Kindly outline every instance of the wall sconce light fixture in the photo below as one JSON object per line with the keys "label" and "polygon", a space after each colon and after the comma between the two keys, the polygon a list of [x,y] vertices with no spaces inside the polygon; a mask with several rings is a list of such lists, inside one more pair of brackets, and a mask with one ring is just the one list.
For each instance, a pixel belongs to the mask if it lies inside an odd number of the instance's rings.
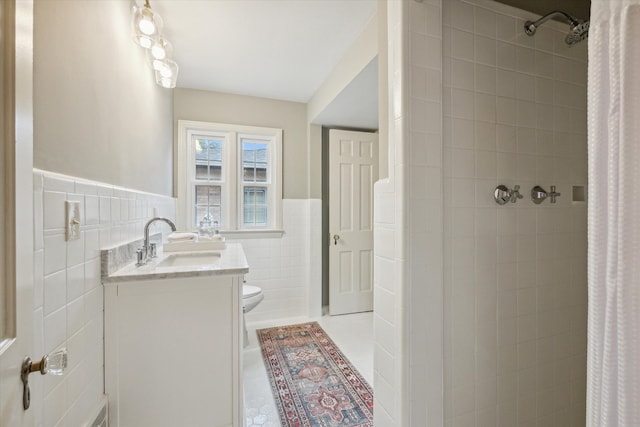
{"label": "wall sconce light fixture", "polygon": [[145,2],[142,7],[135,3],[132,9],[132,22],[133,36],[135,43],[142,47],[146,50],[147,61],[154,71],[155,75],[156,83],[165,88],[175,88],[179,69],[177,63],[169,58],[172,52],[172,45],[162,34],[162,20],[158,13],[152,10],[148,0],[144,0]]}

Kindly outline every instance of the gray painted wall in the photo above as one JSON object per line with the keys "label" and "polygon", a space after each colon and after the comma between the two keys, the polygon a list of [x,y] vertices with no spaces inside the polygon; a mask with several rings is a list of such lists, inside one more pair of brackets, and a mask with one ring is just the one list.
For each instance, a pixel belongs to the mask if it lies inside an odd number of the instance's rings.
{"label": "gray painted wall", "polygon": [[[174,125],[177,133],[177,120],[188,120],[279,128],[283,129],[283,198],[290,199],[300,199],[309,198],[310,178],[319,182],[320,177],[310,176],[309,162],[320,164],[320,158],[309,159],[308,131],[306,104],[301,103],[206,91],[180,88],[175,90],[174,97]],[[175,141],[179,140],[175,133]],[[313,188],[320,187],[314,184]]]}
{"label": "gray painted wall", "polygon": [[147,67],[143,50],[132,42],[130,27],[130,2],[120,0],[86,1],[80,0],[56,1],[35,1],[34,20],[34,167],[45,170],[169,196],[173,194],[172,166],[173,162],[172,91],[157,86],[152,71]]}

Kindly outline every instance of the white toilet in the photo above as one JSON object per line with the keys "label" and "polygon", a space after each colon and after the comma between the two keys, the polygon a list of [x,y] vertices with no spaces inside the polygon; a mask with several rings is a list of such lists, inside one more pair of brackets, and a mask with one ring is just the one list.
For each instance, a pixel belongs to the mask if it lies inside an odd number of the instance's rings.
{"label": "white toilet", "polygon": [[256,286],[244,284],[243,287],[243,312],[245,313],[249,312],[259,304],[263,300],[264,296],[262,292],[262,289]]}
{"label": "white toilet", "polygon": [[243,308],[243,315],[244,337],[244,347],[248,346],[248,332],[246,326],[246,321],[244,318],[244,314],[249,312],[253,309],[263,300],[264,296],[262,292],[262,289],[256,286],[244,284],[243,287],[243,294],[242,298]]}

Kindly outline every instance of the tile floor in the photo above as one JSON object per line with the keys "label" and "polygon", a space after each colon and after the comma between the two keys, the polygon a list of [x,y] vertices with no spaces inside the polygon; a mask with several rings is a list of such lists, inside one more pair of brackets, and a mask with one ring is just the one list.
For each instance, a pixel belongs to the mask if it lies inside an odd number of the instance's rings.
{"label": "tile floor", "polygon": [[285,321],[255,324],[248,324],[249,344],[244,350],[243,355],[244,383],[244,403],[246,422],[246,427],[281,427],[280,422],[255,331],[257,329],[283,325],[317,321],[370,385],[373,381],[373,312],[336,316],[325,316],[313,319],[304,318],[286,319]]}

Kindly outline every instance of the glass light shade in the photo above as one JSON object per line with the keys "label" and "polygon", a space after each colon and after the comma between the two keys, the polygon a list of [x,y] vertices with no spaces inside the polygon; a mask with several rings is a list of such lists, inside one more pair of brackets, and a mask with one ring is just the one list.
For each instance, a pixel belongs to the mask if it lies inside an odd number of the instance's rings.
{"label": "glass light shade", "polygon": [[150,48],[152,44],[149,40],[153,41],[160,33],[162,28],[162,20],[160,16],[151,9],[147,2],[144,6],[134,5],[132,9],[132,24],[134,36],[134,41],[141,46],[145,48]]}
{"label": "glass light shade", "polygon": [[171,55],[172,51],[172,47],[171,43],[161,36],[153,40],[151,46],[146,50],[146,54],[147,62],[150,67],[155,70],[159,70],[163,65],[163,61]]}
{"label": "glass light shade", "polygon": [[155,71],[156,83],[161,86],[165,88],[174,88],[176,87],[177,79],[177,75],[168,77],[163,77],[161,73],[159,71]]}
{"label": "glass light shade", "polygon": [[153,44],[153,38],[143,34],[139,34],[141,35],[134,35],[134,39],[138,45],[139,45],[147,50],[151,48]]}
{"label": "glass light shade", "polygon": [[177,78],[178,70],[178,66],[176,62],[168,58],[161,60],[157,60],[153,63],[155,71],[159,73],[162,77],[169,78],[176,76]]}
{"label": "glass light shade", "polygon": [[152,45],[150,49],[150,53],[154,59],[162,60],[171,55],[172,46],[170,42],[163,37],[158,37]]}
{"label": "glass light shade", "polygon": [[154,66],[156,81],[156,83],[163,87],[168,88],[175,88],[177,81],[178,71],[178,67],[177,63],[167,58],[163,60],[154,60]]}

